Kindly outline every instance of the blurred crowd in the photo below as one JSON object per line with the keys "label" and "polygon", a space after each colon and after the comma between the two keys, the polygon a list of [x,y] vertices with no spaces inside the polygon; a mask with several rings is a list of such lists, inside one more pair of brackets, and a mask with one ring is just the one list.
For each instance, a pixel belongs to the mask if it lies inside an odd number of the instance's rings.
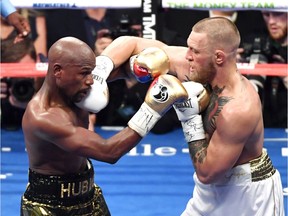
{"label": "blurred crowd", "polygon": [[[1,13],[1,63],[45,62],[47,58],[47,51],[54,42],[65,36],[74,36],[85,42],[94,50],[96,55],[100,55],[103,50],[116,38],[123,35],[129,35],[142,37],[142,18],[140,9],[120,9],[90,8],[74,10],[66,9],[33,10],[29,9],[18,9],[15,13],[28,22],[27,32],[21,33],[17,25],[11,19],[10,15]],[[190,22],[191,26],[201,19],[211,16],[224,16],[233,21],[239,29],[242,40],[239,50],[239,62],[254,63],[268,63],[287,64],[287,12],[263,11],[211,11],[168,9],[160,12],[162,30],[160,40],[170,45],[186,46],[186,39],[192,29],[178,23]],[[139,108],[143,101],[150,83],[140,83],[132,78],[124,80],[118,80],[108,84],[110,95],[108,106],[96,115],[91,113],[91,119],[95,126],[125,126],[129,120]],[[15,130],[21,127],[21,119],[27,103],[42,84],[44,78],[17,78],[1,77],[1,128],[9,130]],[[260,97],[262,102],[264,121],[265,127],[278,128],[287,128],[287,76],[271,76],[247,75]],[[173,108],[155,125],[152,132],[158,134],[166,133],[181,126]]]}

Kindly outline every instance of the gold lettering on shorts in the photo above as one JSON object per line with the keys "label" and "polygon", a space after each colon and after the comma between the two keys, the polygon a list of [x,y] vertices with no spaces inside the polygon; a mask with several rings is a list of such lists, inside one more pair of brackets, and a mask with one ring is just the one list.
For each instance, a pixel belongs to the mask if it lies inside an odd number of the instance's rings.
{"label": "gold lettering on shorts", "polygon": [[82,182],[82,194],[86,193],[88,190],[88,185],[89,185],[87,180],[86,180]]}
{"label": "gold lettering on shorts", "polygon": [[61,198],[63,198],[64,197],[64,193],[68,192],[67,193],[67,197],[70,197],[70,193],[71,185],[72,184],[68,183],[68,187],[66,188],[64,188],[64,184],[61,184]]}
{"label": "gold lettering on shorts", "polygon": [[89,191],[93,188],[94,184],[94,178],[90,178],[90,180]]}
{"label": "gold lettering on shorts", "polygon": [[72,186],[72,196],[76,196],[80,194],[81,192],[81,182],[79,182],[78,192],[75,192],[75,185],[77,184],[73,183]]}
{"label": "gold lettering on shorts", "polygon": [[82,195],[88,192],[93,188],[94,184],[94,178],[90,178],[89,180],[84,180],[84,181],[68,183],[68,184],[66,188],[65,183],[61,183],[61,198],[65,198],[63,197],[69,198],[71,195],[72,197]]}

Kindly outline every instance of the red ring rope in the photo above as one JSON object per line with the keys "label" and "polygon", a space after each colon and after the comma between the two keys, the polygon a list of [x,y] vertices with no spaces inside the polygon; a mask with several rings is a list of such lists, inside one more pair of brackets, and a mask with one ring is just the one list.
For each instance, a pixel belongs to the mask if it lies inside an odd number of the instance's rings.
{"label": "red ring rope", "polygon": [[[43,77],[45,76],[47,71],[48,65],[47,63],[35,63],[37,64],[31,63],[1,63],[1,77]],[[243,74],[253,74],[257,75],[276,76],[287,76],[288,74],[287,67],[288,69],[287,64],[255,64],[241,63],[237,64],[239,71]]]}

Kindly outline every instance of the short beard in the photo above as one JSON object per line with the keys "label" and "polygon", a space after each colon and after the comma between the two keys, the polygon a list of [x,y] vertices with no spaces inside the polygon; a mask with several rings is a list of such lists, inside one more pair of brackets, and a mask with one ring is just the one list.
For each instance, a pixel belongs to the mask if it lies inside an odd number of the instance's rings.
{"label": "short beard", "polygon": [[[198,71],[190,77],[192,81],[198,82],[202,84],[210,84],[211,82],[214,78],[216,74],[216,69],[213,63],[209,63],[209,65],[201,70],[202,71]],[[192,76],[194,75],[195,75],[196,76]]]}

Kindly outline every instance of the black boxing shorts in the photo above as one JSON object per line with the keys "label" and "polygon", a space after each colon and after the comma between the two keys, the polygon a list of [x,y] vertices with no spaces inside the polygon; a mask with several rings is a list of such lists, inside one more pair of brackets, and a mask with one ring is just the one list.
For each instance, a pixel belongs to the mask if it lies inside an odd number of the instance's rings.
{"label": "black boxing shorts", "polygon": [[39,215],[60,216],[111,216],[100,187],[94,183],[94,172],[93,167],[90,161],[88,161],[87,170],[81,173],[55,176],[56,175],[43,175],[29,169],[29,182],[25,192],[21,200],[21,216]]}

